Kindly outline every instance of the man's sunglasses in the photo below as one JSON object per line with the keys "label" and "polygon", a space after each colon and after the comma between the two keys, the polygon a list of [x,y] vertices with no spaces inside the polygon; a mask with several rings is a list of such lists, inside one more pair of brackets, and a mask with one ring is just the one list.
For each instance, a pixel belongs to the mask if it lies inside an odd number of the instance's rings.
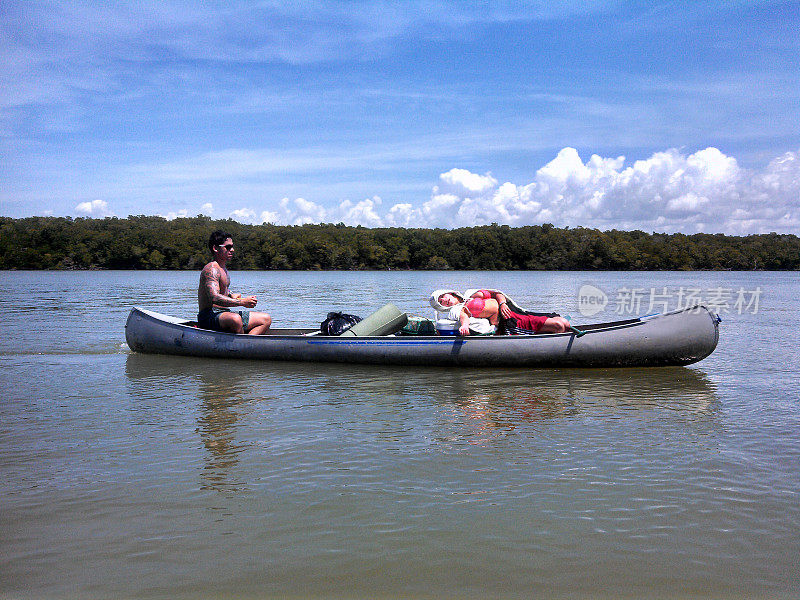
{"label": "man's sunglasses", "polygon": [[227,244],[219,246],[220,248],[224,248],[229,251],[233,249],[234,245],[232,244]]}

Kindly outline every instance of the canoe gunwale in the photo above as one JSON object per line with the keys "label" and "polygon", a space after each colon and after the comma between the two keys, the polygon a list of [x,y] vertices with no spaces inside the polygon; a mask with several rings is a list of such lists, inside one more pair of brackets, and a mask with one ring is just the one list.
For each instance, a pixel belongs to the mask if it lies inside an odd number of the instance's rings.
{"label": "canoe gunwale", "polygon": [[[572,332],[568,331],[563,333],[547,333],[531,335],[490,335],[452,336],[432,335],[428,336],[412,335],[358,336],[365,338],[426,338],[451,340],[456,339],[482,340],[497,339],[505,340],[514,339],[541,339],[576,335]],[[132,312],[137,311],[153,319],[166,325],[173,325],[186,328],[196,332],[208,332],[218,335],[242,338],[253,338],[247,334],[242,334],[205,329],[198,327],[197,322],[189,319],[180,319],[138,307],[133,307]],[[662,314],[624,320],[582,325],[577,328],[587,334],[611,331],[632,326],[637,326],[647,323],[650,318],[675,314],[696,308],[696,307]],[[312,337],[308,334],[314,334],[314,337],[341,339],[340,336],[329,336],[324,334],[317,328],[299,328],[272,328],[260,337],[273,339],[283,337],[287,337],[292,339]]]}

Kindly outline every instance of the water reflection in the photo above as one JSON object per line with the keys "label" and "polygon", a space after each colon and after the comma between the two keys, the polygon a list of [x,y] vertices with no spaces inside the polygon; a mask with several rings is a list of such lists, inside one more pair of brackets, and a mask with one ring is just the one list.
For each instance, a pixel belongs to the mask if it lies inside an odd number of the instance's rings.
{"label": "water reflection", "polygon": [[[147,388],[175,389],[177,381],[193,381],[193,390],[185,389],[183,402],[198,401],[197,432],[205,449],[204,486],[231,492],[248,484],[235,475],[241,454],[256,444],[263,452],[289,452],[301,440],[316,439],[319,447],[333,453],[341,452],[343,438],[377,447],[376,452],[414,453],[432,446],[445,452],[455,447],[493,444],[516,434],[531,438],[542,435],[541,424],[559,419],[571,424],[581,419],[594,419],[601,429],[616,420],[674,421],[686,431],[705,433],[716,426],[719,402],[714,385],[702,370],[683,367],[648,369],[570,369],[548,370],[428,368],[404,368],[352,365],[213,360],[131,354],[127,360],[127,374],[132,381],[147,382]],[[247,412],[260,403],[260,410],[277,410],[273,432],[265,432],[256,415],[246,419]]]}
{"label": "water reflection", "polygon": [[702,370],[684,367],[628,369],[571,369],[531,370],[517,369],[403,368],[348,365],[316,365],[311,375],[307,366],[287,365],[272,365],[286,379],[306,377],[306,383],[323,392],[322,401],[340,402],[344,399],[355,402],[369,397],[375,402],[383,404],[389,402],[408,407],[422,402],[455,406],[476,418],[490,415],[494,425],[511,426],[518,422],[530,422],[582,414],[620,416],[633,413],[656,413],[676,415],[694,422],[712,420],[720,407],[715,385]]}
{"label": "water reflection", "polygon": [[[199,410],[195,429],[206,451],[201,478],[201,488],[227,492],[236,492],[244,489],[247,483],[235,475],[240,456],[250,445],[237,439],[237,430],[242,412],[253,400],[245,378],[230,373],[217,362],[189,358],[130,354],[126,361],[126,374],[133,384],[131,388],[135,397],[164,398],[174,402],[177,395],[181,404],[186,404],[188,399],[196,398]],[[189,386],[186,381],[190,381],[195,385]]]}
{"label": "water reflection", "polygon": [[199,395],[201,411],[197,419],[197,431],[205,448],[208,452],[202,475],[204,489],[232,492],[241,490],[246,484],[235,477],[235,468],[238,463],[238,455],[246,449],[246,444],[236,441],[236,429],[240,414],[238,408],[249,401],[239,384],[226,381],[223,373],[210,369],[197,375],[200,383]]}
{"label": "water reflection", "polygon": [[648,410],[659,409],[680,411],[702,416],[713,410],[717,401],[714,385],[704,372],[683,367],[650,369],[612,369],[598,370],[576,369],[542,371],[496,370],[481,374],[479,378],[454,374],[450,383],[453,398],[458,401],[485,402],[513,411],[531,409],[532,417],[542,412],[547,416],[556,416],[568,409],[584,411],[595,410],[600,406],[625,410]]}
{"label": "water reflection", "polygon": [[[704,372],[683,367],[658,369],[613,369],[597,370],[575,369],[541,371],[497,370],[476,376],[468,373],[453,373],[447,385],[447,398],[460,412],[460,425],[470,443],[482,445],[526,429],[536,436],[538,423],[556,419],[598,418],[602,422],[621,419],[656,419],[675,418],[695,429],[713,426],[720,404],[713,384]],[[446,440],[452,443],[453,425],[448,423]]]}

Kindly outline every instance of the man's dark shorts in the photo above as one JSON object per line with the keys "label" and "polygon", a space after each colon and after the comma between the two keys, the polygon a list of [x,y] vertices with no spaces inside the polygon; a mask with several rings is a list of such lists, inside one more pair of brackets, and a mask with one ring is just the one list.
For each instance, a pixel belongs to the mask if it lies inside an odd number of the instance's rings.
{"label": "man's dark shorts", "polygon": [[249,311],[232,311],[228,309],[213,308],[209,309],[206,309],[198,313],[197,318],[198,326],[204,329],[208,329],[216,331],[223,331],[219,322],[219,315],[228,312],[234,312],[240,315],[244,329],[246,332],[249,321]]}

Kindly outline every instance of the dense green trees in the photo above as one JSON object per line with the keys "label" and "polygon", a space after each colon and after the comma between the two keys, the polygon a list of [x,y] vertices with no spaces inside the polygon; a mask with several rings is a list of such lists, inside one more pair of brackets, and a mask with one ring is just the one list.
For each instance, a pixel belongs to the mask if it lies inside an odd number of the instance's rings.
{"label": "dense green trees", "polygon": [[237,257],[234,265],[236,269],[349,270],[359,269],[560,270],[800,270],[800,237],[772,234],[740,237],[717,234],[648,234],[641,231],[602,231],[580,227],[560,229],[548,224],[515,228],[495,225],[448,230],[442,229],[367,228],[328,224],[296,226],[248,225],[229,220],[217,221],[202,216],[171,220],[149,216],[132,216],[125,219],[112,218],[98,219],[43,217],[16,219],[0,217],[0,245],[4,269],[199,269],[210,257],[205,245],[211,231],[218,228],[230,232],[236,241]]}

